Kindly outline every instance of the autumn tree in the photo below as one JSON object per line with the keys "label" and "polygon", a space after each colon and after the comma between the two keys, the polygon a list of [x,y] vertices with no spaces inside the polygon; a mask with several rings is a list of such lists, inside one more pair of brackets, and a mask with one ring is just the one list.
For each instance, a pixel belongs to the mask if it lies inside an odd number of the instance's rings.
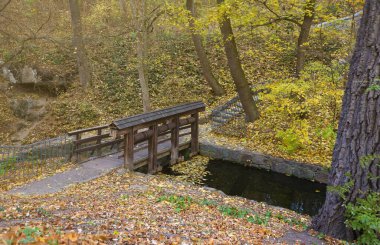
{"label": "autumn tree", "polygon": [[358,32],[355,50],[351,61],[350,72],[344,95],[341,115],[329,179],[330,190],[327,194],[325,203],[318,215],[314,217],[312,224],[314,229],[340,239],[355,239],[356,235],[345,223],[346,206],[350,203],[355,203],[358,198],[362,198],[371,192],[380,192],[380,180],[379,176],[380,170],[379,162],[380,146],[380,68],[380,0],[366,0],[360,27]]}
{"label": "autumn tree", "polygon": [[[305,60],[305,46],[309,39],[310,33],[311,28],[316,14],[316,0],[306,0],[304,4],[299,2],[296,8],[292,7],[289,9],[287,9],[286,5],[293,6],[285,1],[280,5],[282,6],[273,7],[270,1],[265,1],[259,0],[258,2],[269,12],[270,20],[263,25],[270,24],[282,21],[286,21],[291,23],[295,25],[299,28],[299,32],[295,51],[296,53],[296,75],[298,77],[304,66]],[[303,10],[303,16],[301,19],[297,13],[297,8],[302,8],[298,5],[301,5]],[[277,1],[274,5],[278,5]]]}
{"label": "autumn tree", "polygon": [[191,32],[193,41],[195,48],[202,70],[204,78],[212,89],[213,93],[218,96],[223,95],[225,92],[222,86],[218,82],[214,76],[212,70],[209,60],[208,60],[206,52],[202,42],[202,37],[197,31],[195,25],[196,12],[195,11],[194,0],[186,0],[186,9],[190,12],[189,21],[189,25]]}
{"label": "autumn tree", "polygon": [[304,11],[304,15],[302,23],[298,23],[300,24],[300,31],[297,42],[296,51],[296,76],[298,77],[303,69],[305,61],[305,48],[304,46],[307,42],[309,38],[311,26],[312,26],[315,15],[316,0],[307,0],[305,3]]}
{"label": "autumn tree", "polygon": [[80,81],[81,85],[85,88],[89,85],[91,78],[90,64],[87,56],[85,47],[83,39],[83,34],[81,20],[79,2],[79,0],[69,0],[70,9],[71,17],[71,22],[73,33],[73,41],[74,51],[76,55]]}
{"label": "autumn tree", "polygon": [[148,77],[146,65],[147,58],[148,44],[148,39],[149,29],[151,28],[155,18],[151,19],[152,16],[155,12],[156,8],[151,12],[149,17],[147,12],[148,8],[146,0],[130,0],[130,4],[132,16],[133,25],[136,36],[136,50],[138,61],[138,72],[140,87],[141,87],[143,108],[144,112],[147,112],[151,110],[151,105],[149,92]]}
{"label": "autumn tree", "polygon": [[[241,63],[233,31],[231,24],[231,21],[227,13],[223,11],[221,15],[220,24],[220,28],[223,39],[224,47],[227,58],[229,68],[233,79],[243,108],[246,115],[247,121],[252,122],[259,118],[259,112],[256,104],[252,97],[252,93],[247,80],[243,69]],[[224,0],[216,0],[219,5],[223,4]]]}

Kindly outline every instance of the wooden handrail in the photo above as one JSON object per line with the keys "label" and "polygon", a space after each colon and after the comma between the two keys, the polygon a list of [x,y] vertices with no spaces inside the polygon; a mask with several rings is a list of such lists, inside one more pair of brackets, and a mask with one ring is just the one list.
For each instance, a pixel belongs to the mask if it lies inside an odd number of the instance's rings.
{"label": "wooden handrail", "polygon": [[82,129],[77,130],[66,133],[70,136],[81,134],[87,132],[93,131],[101,129],[105,129],[109,127],[108,125],[104,125],[102,126],[98,126],[90,128]]}
{"label": "wooden handrail", "polygon": [[76,145],[78,145],[91,142],[96,141],[100,139],[108,138],[111,137],[109,133],[107,134],[100,135],[94,136],[92,136],[87,138],[76,140],[75,140],[72,142]]}

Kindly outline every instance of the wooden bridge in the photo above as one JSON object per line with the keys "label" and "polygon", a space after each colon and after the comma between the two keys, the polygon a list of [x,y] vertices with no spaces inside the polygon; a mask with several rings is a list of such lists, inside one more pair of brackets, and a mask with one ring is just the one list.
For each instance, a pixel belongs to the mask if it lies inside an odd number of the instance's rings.
{"label": "wooden bridge", "polygon": [[124,167],[132,171],[143,166],[148,165],[148,173],[154,173],[161,170],[158,160],[163,157],[170,156],[170,164],[175,164],[181,159],[179,151],[190,149],[190,157],[199,153],[199,113],[205,110],[205,105],[201,102],[193,102],[151,112],[141,114],[113,121],[110,125],[101,126],[73,131],[67,134],[75,137],[72,159],[77,162],[84,162],[91,159],[104,157],[113,153],[117,155],[119,159],[123,158]]}

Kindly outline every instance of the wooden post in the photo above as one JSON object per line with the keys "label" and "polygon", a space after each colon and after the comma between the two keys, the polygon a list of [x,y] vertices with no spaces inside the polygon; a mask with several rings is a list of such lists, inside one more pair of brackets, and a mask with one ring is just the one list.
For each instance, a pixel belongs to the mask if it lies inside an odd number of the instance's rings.
{"label": "wooden post", "polygon": [[[97,149],[97,155],[98,157],[101,156],[101,149],[99,146]],[[102,129],[98,129],[97,131],[97,135],[100,136],[102,133]],[[101,145],[101,141],[100,137],[97,141],[98,146],[100,143]]]}
{"label": "wooden post", "polygon": [[197,155],[199,151],[199,114],[198,112],[196,113],[191,115],[195,120],[191,125],[191,156]]}
{"label": "wooden post", "polygon": [[178,162],[179,152],[179,116],[177,116],[172,120],[175,124],[175,128],[172,129],[171,136],[171,155],[170,164],[172,165]]}
{"label": "wooden post", "polygon": [[158,169],[157,162],[157,157],[158,137],[158,128],[157,124],[154,125],[149,128],[153,131],[153,135],[148,139],[148,173],[153,174],[151,173],[155,173]]}
{"label": "wooden post", "polygon": [[133,127],[128,133],[124,135],[124,167],[131,171],[135,170],[134,169],[133,160],[134,162],[134,132]]}
{"label": "wooden post", "polygon": [[[78,163],[80,160],[80,153],[76,152],[78,153],[75,153],[75,163]],[[75,135],[75,140],[77,141],[81,139],[81,133],[79,133]],[[78,150],[78,145],[75,141],[74,146],[74,151]]]}

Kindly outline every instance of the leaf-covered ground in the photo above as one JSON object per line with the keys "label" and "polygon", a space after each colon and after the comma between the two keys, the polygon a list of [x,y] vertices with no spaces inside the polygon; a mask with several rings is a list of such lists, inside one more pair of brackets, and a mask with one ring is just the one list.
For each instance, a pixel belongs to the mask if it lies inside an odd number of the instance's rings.
{"label": "leaf-covered ground", "polygon": [[[36,242],[52,244],[61,244],[70,242],[82,242],[88,244],[104,243],[109,244],[121,243],[134,244],[237,244],[257,244],[282,242],[281,237],[288,232],[304,231],[310,222],[310,218],[282,208],[275,207],[238,197],[229,197],[216,190],[174,180],[170,180],[164,176],[155,176],[136,173],[126,173],[120,169],[107,175],[87,183],[72,186],[63,192],[51,195],[32,197],[24,197],[10,196],[4,192],[0,193],[0,242],[11,244],[26,242]],[[329,244],[338,242],[325,238]],[[292,244],[296,241],[288,241]]]}

